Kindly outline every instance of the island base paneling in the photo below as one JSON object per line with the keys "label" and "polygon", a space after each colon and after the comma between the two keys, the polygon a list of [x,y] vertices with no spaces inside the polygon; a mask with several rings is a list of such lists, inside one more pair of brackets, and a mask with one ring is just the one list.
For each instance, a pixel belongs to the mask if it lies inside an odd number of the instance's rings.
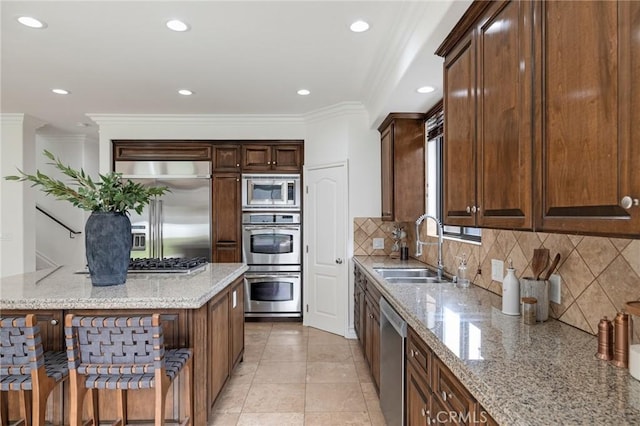
{"label": "island base paneling", "polygon": [[[166,421],[181,419],[188,408],[184,404],[184,397],[190,385],[192,393],[193,414],[192,425],[207,425],[210,410],[236,364],[242,361],[244,346],[243,336],[239,334],[244,332],[244,317],[237,314],[238,309],[243,309],[243,277],[240,277],[198,309],[129,309],[99,310],[100,315],[109,316],[116,315],[129,316],[146,315],[160,311],[166,348],[189,347],[193,349],[193,368],[191,380],[186,380],[187,369],[175,380],[167,395]],[[80,310],[48,310],[36,311],[45,350],[64,350],[64,315],[71,313],[82,315],[97,315],[98,310],[84,309]],[[127,393],[127,409],[130,422],[152,422],[154,415],[154,390],[135,390]],[[47,421],[54,425],[69,424],[69,384],[66,380],[63,385],[54,390],[48,401]],[[99,395],[100,419],[106,421],[116,418],[116,391],[100,390]],[[9,419],[18,418],[17,392],[9,392]],[[23,315],[32,311],[2,310],[2,316]],[[208,378],[218,378],[214,387]],[[85,404],[85,419],[88,415],[88,404]]]}

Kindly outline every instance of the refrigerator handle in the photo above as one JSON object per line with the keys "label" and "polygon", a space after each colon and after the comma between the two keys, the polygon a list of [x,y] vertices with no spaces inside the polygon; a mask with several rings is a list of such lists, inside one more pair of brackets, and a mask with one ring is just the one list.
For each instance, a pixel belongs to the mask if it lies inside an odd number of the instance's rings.
{"label": "refrigerator handle", "polygon": [[156,258],[155,251],[156,232],[155,221],[156,223],[155,216],[155,200],[150,200],[149,205],[149,213],[148,211],[149,219],[149,250],[149,256],[152,258]]}
{"label": "refrigerator handle", "polygon": [[163,253],[163,222],[164,224],[163,215],[163,200],[157,200],[157,223],[158,237],[156,241],[157,247],[158,258],[162,259],[164,258]]}

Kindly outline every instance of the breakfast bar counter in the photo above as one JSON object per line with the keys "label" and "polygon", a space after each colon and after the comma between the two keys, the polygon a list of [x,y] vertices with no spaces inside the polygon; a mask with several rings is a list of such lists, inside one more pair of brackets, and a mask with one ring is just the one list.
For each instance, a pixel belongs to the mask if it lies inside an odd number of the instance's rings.
{"label": "breakfast bar counter", "polygon": [[100,287],[92,286],[88,273],[77,273],[84,270],[82,266],[63,266],[7,277],[0,279],[0,310],[15,309],[27,310],[50,309],[178,309],[198,309],[239,277],[248,269],[244,263],[209,263],[202,268],[191,273],[129,273],[125,284],[121,285]]}
{"label": "breakfast bar counter", "polygon": [[474,285],[467,288],[458,288],[452,283],[409,284],[393,283],[382,278],[373,268],[426,267],[416,261],[403,262],[385,257],[355,256],[354,264],[380,292],[440,361],[447,367],[478,403],[497,423],[507,425],[598,424],[606,425],[640,424],[640,382],[630,376],[627,369],[618,368],[595,357],[598,338],[554,319],[534,325],[524,325],[520,316],[505,315],[501,311],[501,297]]}
{"label": "breakfast bar counter", "polygon": [[[65,266],[0,278],[0,310],[3,317],[36,313],[45,350],[64,350],[64,316],[68,313],[83,315],[118,316],[133,316],[160,313],[166,348],[189,347],[193,349],[193,374],[189,386],[183,377],[178,377],[168,394],[166,416],[167,420],[182,418],[186,410],[184,394],[190,387],[192,394],[191,402],[193,409],[192,425],[207,425],[211,407],[236,366],[242,359],[244,351],[244,276],[247,266],[242,263],[210,263],[190,273],[129,273],[125,284],[102,287],[93,286],[87,274],[77,272],[82,270],[81,266]],[[128,392],[128,417],[133,422],[147,422],[153,418],[153,390]],[[46,420],[55,425],[68,424],[69,409],[67,383],[59,387],[50,396]],[[115,418],[115,394],[108,390],[100,390],[100,416],[106,420]],[[15,418],[17,404],[10,392],[10,418]]]}

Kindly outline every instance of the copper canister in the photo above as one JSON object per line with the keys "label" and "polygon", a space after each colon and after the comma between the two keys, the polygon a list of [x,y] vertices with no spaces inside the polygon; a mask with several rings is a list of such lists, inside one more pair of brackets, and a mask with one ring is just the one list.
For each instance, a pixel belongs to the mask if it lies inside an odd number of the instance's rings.
{"label": "copper canister", "polygon": [[605,316],[600,320],[598,327],[598,350],[596,357],[602,360],[606,360],[608,361],[613,359],[614,345],[614,329],[611,321]]}
{"label": "copper canister", "polygon": [[624,368],[628,368],[629,350],[629,332],[630,334],[629,318],[628,313],[618,312],[614,320],[614,332],[615,336],[614,355],[612,363],[617,367]]}

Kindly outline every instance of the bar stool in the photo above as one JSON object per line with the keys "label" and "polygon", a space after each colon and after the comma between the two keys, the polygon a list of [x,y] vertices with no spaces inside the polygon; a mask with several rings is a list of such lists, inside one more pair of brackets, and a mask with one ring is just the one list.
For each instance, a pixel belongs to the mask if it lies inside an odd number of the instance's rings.
{"label": "bar stool", "polygon": [[65,335],[69,365],[71,403],[70,408],[70,426],[80,426],[78,415],[81,410],[83,400],[88,389],[111,389],[117,391],[117,409],[119,418],[112,425],[127,425],[127,390],[155,388],[155,426],[165,425],[166,395],[171,384],[183,368],[186,370],[188,391],[185,400],[187,414],[180,425],[191,424],[192,413],[191,378],[192,372],[191,349],[186,348],[165,350],[159,313],[148,316],[116,317],[67,315],[65,319]]}
{"label": "bar stool", "polygon": [[46,406],[48,396],[58,383],[60,383],[68,377],[68,371],[67,360],[65,352],[43,351],[40,332],[35,314],[29,314],[24,317],[10,317],[0,318],[0,380],[1,402],[0,417],[3,425],[8,425],[8,391],[18,391],[20,394],[22,418],[18,424],[40,426],[45,424]]}

